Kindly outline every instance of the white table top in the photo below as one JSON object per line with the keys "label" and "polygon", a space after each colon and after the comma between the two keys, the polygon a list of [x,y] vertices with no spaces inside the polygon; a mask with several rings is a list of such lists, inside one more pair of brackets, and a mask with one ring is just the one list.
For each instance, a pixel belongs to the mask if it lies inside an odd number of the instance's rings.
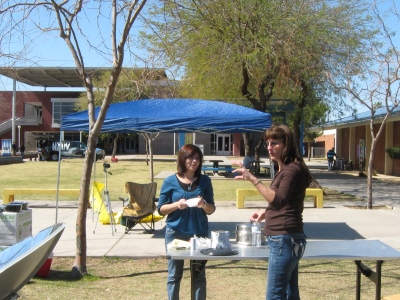
{"label": "white table top", "polygon": [[[308,240],[305,252],[302,259],[315,260],[400,260],[400,252],[378,240]],[[269,248],[267,244],[260,247],[246,246],[232,243],[231,249],[240,252],[236,255],[228,256],[214,256],[204,255],[198,250],[174,250],[168,251],[167,256],[172,259],[209,260],[268,260],[269,254]]]}

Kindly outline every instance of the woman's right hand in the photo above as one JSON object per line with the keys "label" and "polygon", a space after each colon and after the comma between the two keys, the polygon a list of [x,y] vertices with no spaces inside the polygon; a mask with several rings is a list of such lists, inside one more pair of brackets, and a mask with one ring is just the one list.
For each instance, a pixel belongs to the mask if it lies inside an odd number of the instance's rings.
{"label": "woman's right hand", "polygon": [[186,204],[186,199],[183,198],[181,199],[178,201],[177,200],[177,205],[178,209],[182,210],[187,208],[188,206],[187,202]]}
{"label": "woman's right hand", "polygon": [[261,211],[256,211],[258,212],[254,212],[249,218],[251,222],[260,222],[264,220],[265,218],[265,211],[259,212]]}

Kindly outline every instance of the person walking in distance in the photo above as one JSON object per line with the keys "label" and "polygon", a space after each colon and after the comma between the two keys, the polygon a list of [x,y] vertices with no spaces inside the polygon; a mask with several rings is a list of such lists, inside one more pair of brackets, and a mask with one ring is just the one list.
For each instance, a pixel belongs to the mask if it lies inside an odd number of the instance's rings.
{"label": "person walking in distance", "polygon": [[338,158],[337,157],[337,156],[334,150],[335,150],[333,146],[327,153],[328,165],[328,171],[332,171],[333,170],[334,162],[334,157]]}
{"label": "person walking in distance", "polygon": [[24,153],[25,151],[25,147],[23,143],[22,143],[19,149],[21,158],[23,162]]}

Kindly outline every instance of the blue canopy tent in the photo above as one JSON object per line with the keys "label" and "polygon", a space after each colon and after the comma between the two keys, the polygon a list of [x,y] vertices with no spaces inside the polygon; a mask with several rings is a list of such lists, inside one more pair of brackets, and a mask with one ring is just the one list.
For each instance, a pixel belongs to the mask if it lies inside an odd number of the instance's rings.
{"label": "blue canopy tent", "polygon": [[[189,132],[262,132],[271,126],[271,114],[262,112],[249,108],[233,104],[217,101],[193,99],[152,99],[150,100],[141,100],[111,104],[108,110],[101,132],[104,133],[117,132],[126,133],[130,132],[143,133],[170,132],[180,133]],[[61,131],[89,131],[88,111],[73,113],[62,117]],[[97,118],[99,111],[99,107],[96,107],[95,115]]]}
{"label": "blue canopy tent", "polygon": [[[249,108],[233,104],[217,101],[194,99],[148,99],[110,104],[101,131],[103,133],[119,132],[120,133],[150,133],[169,132],[173,133],[200,132],[208,133],[215,132],[262,132],[271,126],[272,121],[269,113],[262,112]],[[89,131],[88,110],[80,112],[74,113],[62,117],[61,127],[61,131]],[[95,112],[95,117],[98,117],[100,107],[96,107]],[[59,177],[58,175],[57,190],[59,189]],[[60,154],[59,156],[59,175],[60,173]],[[150,162],[152,165],[152,156],[150,156]],[[57,204],[58,202],[58,192],[57,194]]]}

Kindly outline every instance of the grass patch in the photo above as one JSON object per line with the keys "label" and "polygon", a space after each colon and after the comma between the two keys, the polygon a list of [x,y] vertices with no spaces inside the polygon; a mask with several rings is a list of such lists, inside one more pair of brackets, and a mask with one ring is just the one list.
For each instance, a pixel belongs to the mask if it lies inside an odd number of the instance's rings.
{"label": "grass patch", "polygon": [[[96,258],[88,257],[87,264],[89,275],[81,279],[74,279],[71,273],[74,258],[54,257],[50,273],[48,278],[35,277],[19,291],[20,299],[55,299],[59,300],[84,299],[166,299],[167,262],[164,258],[148,259]],[[261,261],[231,261],[209,261],[207,265],[208,295],[207,299],[251,300],[265,297],[266,275],[268,263]],[[307,260],[300,263],[299,279],[300,289],[302,299],[318,300],[323,299],[354,299],[356,266],[352,261],[313,261]],[[56,188],[58,163],[53,162],[32,162],[1,166],[4,175],[0,177],[0,193],[5,188]],[[109,171],[113,174],[108,176],[108,188],[112,201],[119,201],[117,197],[125,197],[124,185],[127,180],[142,183],[149,182],[149,166],[143,161],[121,161],[111,164]],[[79,189],[83,163],[83,159],[68,159],[61,162],[60,188],[68,188]],[[236,189],[254,188],[249,182],[230,179],[212,180],[216,201],[236,201]],[[400,261],[393,261],[383,263],[382,272],[382,296],[400,293]],[[362,199],[325,188],[324,201],[338,202],[343,201],[362,201]],[[190,299],[190,280],[188,261],[186,265],[181,288],[181,299]],[[375,299],[375,285],[362,276],[362,299]],[[166,162],[154,161],[154,175],[164,171],[176,171],[175,162]],[[29,195],[18,195],[15,200],[51,200],[51,196]],[[94,178],[104,183],[103,162],[97,162]],[[253,201],[266,201],[260,196],[252,196],[245,199]],[[154,179],[158,184],[158,194],[164,179]],[[306,197],[306,201],[313,201],[313,197]],[[63,198],[60,200],[78,200]],[[265,185],[271,181],[263,181]]]}
{"label": "grass patch", "polygon": [[[90,265],[90,275],[79,280],[73,279],[70,274],[74,259],[54,257],[51,270],[48,278],[35,277],[19,291],[20,299],[56,299],[60,300],[69,299],[166,299],[167,261],[162,258],[138,260],[132,259],[108,258],[88,258],[87,264]],[[209,261],[207,265],[207,299],[219,299],[240,300],[265,298],[267,262],[263,261]],[[299,277],[300,292],[302,299],[316,300],[325,299],[355,299],[355,289],[356,267],[353,261],[325,261],[303,260],[300,262]],[[382,270],[382,296],[400,293],[400,261],[392,261],[383,263]],[[181,287],[181,299],[190,299],[190,282],[189,263],[185,260],[185,269]],[[375,299],[375,286],[368,278],[362,277],[361,295],[362,299]],[[371,261],[370,267],[374,266]]]}
{"label": "grass patch", "polygon": [[[28,161],[22,164],[7,165],[1,166],[3,174],[8,174],[0,178],[0,193],[5,188],[32,188],[55,189],[57,186],[58,166],[58,162],[50,162]],[[150,174],[149,167],[145,161],[125,160],[121,160],[117,163],[111,163],[111,168],[107,169],[113,174],[108,176],[107,181],[111,201],[119,201],[118,197],[126,197],[127,195],[124,191],[124,185],[126,181],[132,181],[140,183],[145,183],[150,182]],[[66,159],[61,162],[60,179],[60,189],[80,189],[81,174],[83,167],[83,159]],[[250,182],[229,178],[221,179],[212,180],[214,192],[215,201],[236,201],[236,189],[254,188]],[[352,200],[357,201],[365,201],[359,198],[326,188],[324,188],[324,202],[330,201],[339,202]],[[163,171],[176,171],[176,162],[154,161],[154,176]],[[16,195],[14,200],[53,200],[52,196],[40,195]],[[95,170],[91,178],[104,183],[103,162],[97,161]],[[252,201],[266,201],[259,195],[245,197],[245,200]],[[154,179],[157,184],[157,194],[158,196],[164,179]],[[77,200],[76,197],[59,196],[59,200]],[[305,202],[313,202],[313,197],[306,197]],[[263,180],[263,184],[270,185],[270,180]]]}
{"label": "grass patch", "polygon": [[[19,188],[17,187],[30,188],[54,189],[57,187],[58,167],[58,163],[48,161],[44,162],[34,161],[28,161],[22,164],[5,165],[1,166],[3,174],[8,174],[0,178],[0,193],[5,188]],[[124,191],[124,186],[126,181],[132,181],[140,183],[145,183],[150,182],[150,174],[149,167],[144,161],[126,160],[121,160],[117,163],[111,163],[111,167],[107,170],[113,174],[108,176],[107,181],[111,201],[120,201],[117,197],[126,197],[127,195]],[[66,159],[61,162],[60,179],[60,189],[79,189],[83,167],[83,159]],[[212,181],[214,190],[215,201],[234,201],[236,198],[236,189],[241,188],[254,188],[252,184],[246,181],[230,179],[220,179]],[[163,171],[176,171],[176,164],[173,162],[154,161],[154,176]],[[31,194],[33,195],[16,195],[14,200],[53,200],[52,196],[40,195]],[[104,183],[103,162],[97,161],[95,170],[91,178]],[[164,179],[154,179],[157,184],[157,195],[158,195]],[[73,197],[60,196],[59,200],[78,200]],[[257,198],[262,201],[262,196]],[[264,182],[269,184],[269,180]]]}

